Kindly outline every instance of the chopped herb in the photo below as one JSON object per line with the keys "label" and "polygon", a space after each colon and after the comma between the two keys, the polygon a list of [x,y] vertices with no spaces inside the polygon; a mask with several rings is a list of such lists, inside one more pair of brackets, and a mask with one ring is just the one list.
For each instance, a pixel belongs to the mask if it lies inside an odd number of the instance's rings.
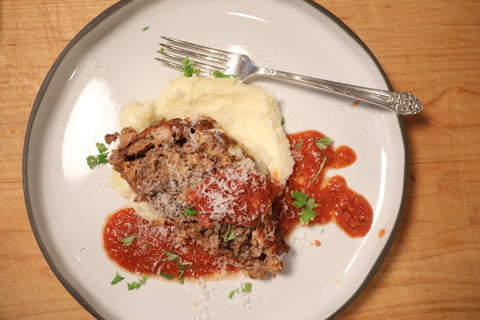
{"label": "chopped herb", "polygon": [[295,147],[299,147],[303,146],[304,140],[306,139],[301,139],[301,141],[295,145]]}
{"label": "chopped herb", "polygon": [[315,141],[315,143],[320,150],[323,150],[327,148],[327,146],[332,144],[332,139],[326,136],[323,137]]}
{"label": "chopped herb", "polygon": [[[182,269],[174,273],[179,273],[178,279],[181,284],[184,284],[184,278],[183,278],[185,267],[186,265],[190,265],[193,263],[191,262],[183,262],[183,263],[178,260],[179,256],[175,254],[165,251],[167,258],[162,259],[162,261],[167,261],[165,260],[171,261],[175,261],[178,266]],[[168,279],[173,279],[175,276],[165,273],[167,272],[163,272],[159,274]]]}
{"label": "chopped herb", "polygon": [[144,285],[147,280],[149,276],[147,275],[137,280],[131,283],[127,283],[128,290],[130,291],[136,289],[138,290],[142,285]]}
{"label": "chopped herb", "polygon": [[146,28],[145,26],[142,30],[142,31],[146,31],[151,27],[148,26]]}
{"label": "chopped herb", "polygon": [[307,198],[308,198],[306,194],[304,192],[300,192],[297,190],[293,190],[291,193],[292,198],[296,200],[292,203],[295,207],[300,208],[306,205]]}
{"label": "chopped herb", "polygon": [[184,279],[183,274],[184,276],[184,270],[180,270],[175,273],[179,273],[178,279],[181,284],[183,285],[184,283]]}
{"label": "chopped herb", "polygon": [[231,230],[231,226],[229,223],[228,228],[226,234],[224,236],[224,241],[227,242],[232,240],[236,238],[236,232],[233,230]]}
{"label": "chopped herb", "polygon": [[199,74],[200,72],[200,70],[194,68],[194,62],[189,59],[187,55],[182,61],[182,66],[184,71],[184,75],[187,77],[192,77],[194,73],[195,74]]}
{"label": "chopped herb", "polygon": [[198,213],[198,211],[192,209],[191,210],[189,206],[187,206],[183,215],[186,216],[190,216],[199,214]]}
{"label": "chopped herb", "polygon": [[150,242],[147,242],[144,246],[144,248],[147,248],[150,244]]}
{"label": "chopped herb", "polygon": [[190,265],[193,263],[191,262],[186,262],[182,263],[177,260],[176,262],[179,267],[183,270],[185,269],[185,265]]}
{"label": "chopped herb", "polygon": [[328,157],[324,156],[323,160],[319,169],[312,180],[312,183],[315,182],[315,181],[322,170],[326,162],[327,158]]}
{"label": "chopped herb", "polygon": [[285,120],[282,116],[281,122],[281,126],[283,126],[285,124]]}
{"label": "chopped herb", "polygon": [[87,163],[90,168],[93,169],[98,165],[100,164],[104,164],[108,163],[108,148],[102,143],[97,143],[99,142],[96,143],[97,151],[100,153],[97,155],[91,155],[87,157]]}
{"label": "chopped herb", "polygon": [[241,291],[244,292],[251,292],[252,283],[248,282],[244,284],[244,286]]}
{"label": "chopped herb", "polygon": [[314,210],[312,210],[318,206],[315,202],[315,198],[308,198],[306,194],[305,193],[295,190],[291,192],[291,194],[292,198],[296,200],[291,203],[296,207],[300,209],[300,208],[305,207],[301,212],[300,220],[301,224],[305,225],[315,218],[316,214]]}
{"label": "chopped herb", "polygon": [[172,261],[176,260],[179,256],[175,254],[171,253],[167,251],[165,251],[165,253],[167,256],[168,257],[161,260],[164,261]]}
{"label": "chopped herb", "polygon": [[221,72],[217,70],[215,70],[213,74],[215,78],[238,78],[238,76],[234,75],[228,75]]}
{"label": "chopped herb", "polygon": [[300,220],[301,224],[306,225],[316,217],[316,213],[313,210],[309,209],[305,209],[301,211],[301,215]]}
{"label": "chopped herb", "polygon": [[251,292],[252,283],[248,282],[247,281],[241,289],[236,289],[231,291],[228,297],[231,300],[236,293],[244,292],[246,293]]}
{"label": "chopped herb", "polygon": [[126,279],[120,275],[118,271],[117,271],[115,276],[113,280],[111,281],[111,285],[114,285],[118,283],[124,279]]}
{"label": "chopped herb", "polygon": [[127,237],[119,240],[123,243],[125,244],[123,245],[129,246],[131,245],[136,236],[134,235]]}
{"label": "chopped herb", "polygon": [[170,280],[174,278],[174,276],[166,273],[167,272],[161,272],[160,275],[161,276],[165,278]]}
{"label": "chopped herb", "polygon": [[161,52],[164,52],[165,50],[164,46],[163,48],[162,46],[160,49]]}

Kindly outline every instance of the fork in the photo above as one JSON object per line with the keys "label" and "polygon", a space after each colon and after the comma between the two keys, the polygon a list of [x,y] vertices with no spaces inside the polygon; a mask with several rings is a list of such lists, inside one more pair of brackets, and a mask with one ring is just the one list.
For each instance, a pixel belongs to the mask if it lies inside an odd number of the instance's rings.
{"label": "fork", "polygon": [[423,110],[423,106],[419,99],[409,92],[398,92],[375,89],[325,80],[307,76],[266,68],[262,68],[253,64],[251,60],[247,55],[213,48],[169,37],[161,37],[168,42],[160,43],[161,49],[157,51],[162,56],[155,59],[167,65],[176,69],[183,70],[182,62],[186,57],[194,63],[194,67],[199,70],[201,74],[207,75],[211,75],[216,72],[220,72],[225,75],[236,77],[239,81],[244,82],[254,77],[265,77],[296,82],[329,92],[346,96],[373,104],[394,112],[400,115],[411,115],[416,114]]}

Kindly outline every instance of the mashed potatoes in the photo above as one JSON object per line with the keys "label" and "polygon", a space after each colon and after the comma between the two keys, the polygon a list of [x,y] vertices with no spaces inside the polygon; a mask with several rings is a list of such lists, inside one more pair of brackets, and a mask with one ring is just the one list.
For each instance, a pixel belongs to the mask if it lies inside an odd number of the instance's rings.
{"label": "mashed potatoes", "polygon": [[187,118],[195,119],[203,115],[210,117],[217,121],[230,137],[237,141],[255,160],[259,170],[269,174],[276,181],[283,184],[291,174],[293,169],[293,160],[290,153],[289,144],[282,126],[282,117],[272,94],[259,86],[243,84],[234,79],[202,77],[186,77],[182,76],[177,79],[169,82],[165,87],[161,96],[153,101],[147,101],[142,103],[132,102],[126,105],[122,110],[120,119],[122,127],[132,127],[139,132],[160,119]]}

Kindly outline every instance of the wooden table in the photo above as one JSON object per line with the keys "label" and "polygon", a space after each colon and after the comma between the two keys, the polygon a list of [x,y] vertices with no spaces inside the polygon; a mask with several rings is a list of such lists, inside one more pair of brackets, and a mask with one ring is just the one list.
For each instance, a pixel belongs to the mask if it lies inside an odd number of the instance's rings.
{"label": "wooden table", "polygon": [[[396,239],[386,259],[373,279],[362,293],[338,319],[480,319],[480,2],[476,0],[354,0],[317,0],[324,6],[350,26],[372,51],[382,65],[395,89],[412,91],[424,102],[425,110],[419,115],[405,118],[410,154],[409,186],[405,211]],[[36,243],[29,224],[23,198],[21,176],[22,146],[29,114],[40,84],[57,56],[77,32],[115,0],[60,0],[56,1],[2,0],[0,4],[0,150],[4,158],[0,167],[0,319],[92,319],[91,315],[74,300],[51,272]]]}

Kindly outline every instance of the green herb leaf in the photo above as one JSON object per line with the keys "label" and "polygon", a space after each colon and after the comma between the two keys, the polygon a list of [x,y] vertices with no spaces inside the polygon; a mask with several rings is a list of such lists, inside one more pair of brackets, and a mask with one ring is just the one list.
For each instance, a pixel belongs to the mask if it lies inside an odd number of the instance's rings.
{"label": "green herb leaf", "polygon": [[194,73],[195,74],[199,74],[200,72],[200,70],[194,68],[194,62],[189,59],[187,55],[182,61],[182,66],[184,71],[184,75],[187,77],[192,77]]}
{"label": "green herb leaf", "polygon": [[131,245],[136,236],[135,235],[131,235],[133,236],[126,237],[122,239],[119,240],[123,243],[125,244],[123,245],[129,246]]}
{"label": "green herb leaf", "polygon": [[120,275],[118,271],[117,271],[115,276],[113,280],[111,281],[111,285],[114,285],[118,283],[124,279],[126,279]]}
{"label": "green herb leaf", "polygon": [[146,28],[145,26],[142,30],[142,31],[146,31],[151,27],[148,26]]}
{"label": "green herb leaf", "polygon": [[168,257],[161,260],[164,261],[172,261],[176,260],[179,256],[175,254],[171,253],[167,251],[165,251],[165,253],[167,256]]}
{"label": "green herb leaf", "polygon": [[323,150],[327,148],[327,146],[332,144],[332,139],[326,136],[323,137],[315,141],[315,143],[320,150]]}
{"label": "green herb leaf", "polygon": [[304,192],[300,192],[296,190],[291,192],[292,198],[296,200],[292,204],[299,209],[305,207],[301,212],[300,220],[301,224],[307,224],[311,221],[316,217],[316,213],[313,209],[319,205],[315,203],[315,198],[308,198]]}
{"label": "green herb leaf", "polygon": [[301,224],[305,225],[309,223],[309,221],[311,221],[316,217],[316,213],[311,209],[304,209],[301,211],[301,215],[300,220]]}
{"label": "green herb leaf", "polygon": [[221,72],[217,70],[215,70],[213,74],[214,77],[217,78],[238,78],[238,76],[234,75],[228,75]]}
{"label": "green herb leaf", "polygon": [[104,164],[108,163],[108,148],[102,143],[98,143],[97,141],[96,146],[97,150],[99,154],[97,155],[91,155],[86,158],[87,161],[87,165],[92,169],[93,169],[99,164]]}
{"label": "green herb leaf", "polygon": [[281,126],[283,126],[285,124],[285,120],[282,116],[281,122]]}
{"label": "green herb leaf", "polygon": [[300,192],[297,190],[293,190],[291,193],[292,198],[296,200],[292,203],[295,207],[300,208],[306,205],[307,197],[307,196],[304,192]]}
{"label": "green herb leaf", "polygon": [[247,281],[244,285],[244,286],[241,291],[244,292],[251,292],[252,283],[248,282]]}
{"label": "green herb leaf", "polygon": [[251,292],[252,283],[248,282],[247,281],[241,289],[236,289],[231,291],[228,297],[230,299],[232,299],[235,294],[241,292]]}
{"label": "green herb leaf", "polygon": [[198,215],[198,211],[192,209],[191,210],[189,206],[187,206],[183,215],[186,216]]}
{"label": "green herb leaf", "polygon": [[301,139],[301,141],[295,145],[295,147],[299,147],[303,146],[304,140],[306,139]]}
{"label": "green herb leaf", "polygon": [[161,272],[160,275],[161,276],[167,279],[169,279],[169,280],[174,278],[174,276],[166,273],[167,272]]}
{"label": "green herb leaf", "polygon": [[128,290],[130,291],[136,289],[138,290],[142,285],[144,285],[147,280],[149,276],[147,275],[131,283],[127,283]]}
{"label": "green herb leaf", "polygon": [[186,265],[190,265],[193,263],[191,262],[185,262],[183,263],[177,260],[176,262],[179,267],[183,270],[184,270]]}
{"label": "green herb leaf", "polygon": [[229,223],[228,228],[226,234],[224,236],[224,241],[227,242],[232,240],[236,238],[236,232],[233,230],[231,230],[231,226]]}
{"label": "green herb leaf", "polygon": [[96,145],[97,149],[100,154],[102,154],[108,151],[108,148],[104,145],[106,144],[100,143],[97,142]]}
{"label": "green herb leaf", "polygon": [[178,279],[181,284],[183,285],[184,283],[184,279],[183,274],[184,276],[184,270],[180,270],[175,273],[179,273]]}
{"label": "green herb leaf", "polygon": [[328,157],[324,156],[323,160],[319,169],[315,175],[311,182],[315,182],[320,173],[324,167],[324,166],[326,162],[327,158]]}

